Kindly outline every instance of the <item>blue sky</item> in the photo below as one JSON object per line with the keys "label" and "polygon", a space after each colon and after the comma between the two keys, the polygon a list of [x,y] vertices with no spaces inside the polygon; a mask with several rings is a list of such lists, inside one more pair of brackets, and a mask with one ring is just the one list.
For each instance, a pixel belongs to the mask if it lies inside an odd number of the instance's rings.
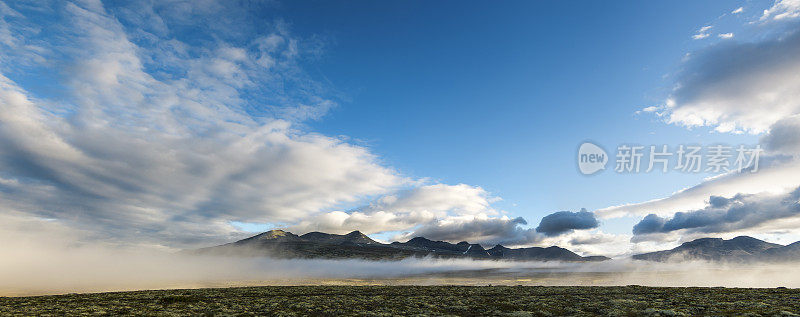
{"label": "blue sky", "polygon": [[[225,242],[271,228],[342,233],[357,229],[388,242],[423,235],[435,239],[516,245],[562,245],[583,254],[624,255],[702,236],[752,235],[780,242],[798,239],[791,206],[782,205],[797,187],[800,118],[798,62],[800,4],[795,1],[563,2],[505,1],[501,3],[348,1],[224,1],[109,2],[82,0],[39,3],[23,1],[0,2],[0,13],[0,211],[9,232],[17,232],[26,223],[58,227],[85,241],[101,240],[163,248],[181,248]],[[689,145],[764,145],[764,172],[724,174],[667,172],[624,174],[613,172],[613,156],[618,145]],[[587,140],[602,146],[611,157],[610,168],[590,177],[579,173],[575,157],[579,145]],[[711,204],[712,196],[724,197],[728,204]],[[632,232],[641,223],[652,230]],[[747,206],[745,214],[731,206]]]}
{"label": "blue sky", "polygon": [[690,37],[697,29],[736,5],[726,1],[665,3],[633,2],[611,4],[587,2],[577,5],[571,3],[518,1],[456,9],[454,3],[385,3],[353,2],[340,7],[310,1],[282,5],[279,10],[297,31],[314,33],[322,29],[330,42],[324,57],[314,64],[349,100],[310,127],[327,134],[344,134],[365,142],[393,166],[413,175],[430,177],[448,183],[478,184],[503,198],[502,209],[535,220],[557,210],[596,209],[617,204],[659,198],[681,188],[696,184],[706,175],[669,174],[622,176],[611,173],[587,179],[576,172],[573,156],[578,144],[590,138],[611,149],[620,143],[663,144],[704,143],[755,143],[753,136],[729,136],[665,125],[651,116],[634,116],[641,108],[662,103],[674,83],[666,76],[675,71],[685,53],[709,43],[696,43]]}

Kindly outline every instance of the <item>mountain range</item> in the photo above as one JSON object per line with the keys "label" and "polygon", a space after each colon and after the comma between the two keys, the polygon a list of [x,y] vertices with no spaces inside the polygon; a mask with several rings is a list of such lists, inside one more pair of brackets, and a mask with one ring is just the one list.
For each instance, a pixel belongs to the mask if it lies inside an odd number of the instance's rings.
{"label": "mountain range", "polygon": [[602,256],[581,256],[569,250],[555,246],[548,247],[508,248],[499,244],[489,249],[485,249],[479,244],[473,244],[463,241],[455,244],[443,241],[435,241],[422,237],[416,237],[405,242],[380,243],[357,231],[342,235],[314,232],[298,235],[282,230],[272,230],[241,240],[223,245],[187,251],[193,254],[245,256],[268,256],[278,258],[317,258],[340,259],[397,260],[412,257],[460,258],[483,259],[501,259],[527,261],[568,261],[573,262],[602,261],[610,258]]}
{"label": "mountain range", "polygon": [[[298,235],[282,230],[273,230],[234,242],[217,246],[185,251],[192,254],[235,256],[267,256],[277,258],[316,258],[339,259],[396,260],[412,257],[457,258],[534,261],[556,261],[583,262],[602,261],[610,259],[603,256],[581,256],[567,249],[555,246],[545,247],[509,248],[498,244],[487,250],[482,245],[463,241],[455,244],[444,241],[436,241],[421,237],[416,237],[405,242],[394,242],[386,244],[375,241],[359,231],[354,231],[344,235],[315,232]],[[787,245],[771,243],[747,236],[740,236],[728,240],[717,238],[703,238],[684,243],[673,249],[633,255],[632,259],[636,260],[662,262],[700,261],[729,262],[781,262],[800,261],[800,241]]]}
{"label": "mountain range", "polygon": [[698,260],[724,262],[783,262],[800,260],[800,241],[785,246],[767,242],[747,236],[740,236],[727,240],[716,238],[703,238],[684,243],[673,249],[634,255],[632,259],[639,260],[665,262],[674,262]]}

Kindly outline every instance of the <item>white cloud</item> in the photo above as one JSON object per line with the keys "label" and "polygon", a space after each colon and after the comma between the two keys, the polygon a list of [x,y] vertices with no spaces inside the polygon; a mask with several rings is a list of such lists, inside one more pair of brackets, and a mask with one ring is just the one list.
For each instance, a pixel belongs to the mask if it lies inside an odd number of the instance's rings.
{"label": "white cloud", "polygon": [[[63,220],[79,218],[83,225],[101,225],[107,220],[136,231],[145,227],[163,234],[182,224],[213,222],[223,219],[257,221],[294,220],[342,202],[355,201],[364,196],[382,193],[405,182],[392,170],[378,164],[375,157],[366,150],[332,138],[292,130],[288,122],[276,121],[255,127],[243,135],[219,132],[211,136],[177,135],[152,131],[142,133],[103,125],[95,127],[78,127],[40,112],[33,102],[4,80],[2,99],[4,110],[0,116],[2,126],[0,163],[14,171],[13,178],[19,185],[4,184],[3,199],[12,202],[5,206],[18,206],[23,210]],[[127,232],[123,229],[112,234],[122,235]],[[86,120],[87,125],[98,121]],[[193,234],[188,230],[180,235]]]}
{"label": "white cloud", "polygon": [[768,9],[764,10],[762,15],[760,18],[761,21],[772,20],[783,20],[795,18],[800,17],[800,0],[776,0],[772,7]]}
{"label": "white cloud", "polygon": [[731,10],[731,14],[736,14],[741,13],[745,10],[744,9],[743,7],[738,7],[738,8],[732,11]]}
{"label": "white cloud", "polygon": [[710,26],[705,26],[700,28],[697,32],[697,33],[692,36],[693,39],[697,40],[706,38],[709,36],[708,32],[713,26],[708,25]]}
{"label": "white cloud", "polygon": [[740,131],[758,134],[767,131],[770,125],[783,118],[800,112],[800,65],[800,34],[794,33],[783,37],[754,43],[733,43],[716,45],[691,55],[677,77],[676,87],[667,101],[668,122],[683,125],[688,127],[709,126],[720,132],[731,132]]}
{"label": "white cloud", "polygon": [[750,194],[763,192],[780,193],[800,185],[800,161],[776,161],[769,164],[765,159],[756,174],[745,171],[741,173],[731,173],[708,179],[699,184],[676,192],[666,197],[649,201],[608,207],[595,211],[600,218],[612,218],[628,216],[644,216],[651,213],[661,216],[668,216],[676,212],[700,209],[707,203],[708,196],[724,196],[729,197],[739,193]]}
{"label": "white cloud", "polygon": [[640,110],[635,111],[636,116],[637,115],[641,115],[643,113],[650,113],[655,115],[659,117],[663,116],[665,112],[664,111],[665,107],[663,106],[649,106],[644,108]]}
{"label": "white cloud", "polygon": [[[65,38],[64,43],[54,43],[61,56],[51,56],[67,67],[64,84],[70,95],[56,100],[39,99],[6,76],[0,75],[0,164],[4,172],[0,198],[4,211],[51,219],[70,227],[90,229],[101,238],[126,243],[137,241],[175,246],[191,245],[204,238],[219,241],[236,232],[227,221],[295,221],[344,203],[353,203],[411,184],[409,180],[383,164],[368,150],[340,139],[303,131],[292,121],[318,117],[334,103],[314,93],[319,85],[305,78],[291,60],[298,52],[286,30],[275,30],[255,52],[220,41],[211,51],[171,40],[167,46],[146,47],[135,44],[124,27],[96,1],[80,4],[67,3],[63,12],[69,22],[48,35]],[[249,101],[241,95],[259,93],[259,89],[274,91],[266,97],[277,102],[271,110],[279,119],[247,114]],[[157,76],[146,70],[154,59],[177,71]],[[282,92],[283,85],[294,80],[291,76],[299,76],[295,84],[303,84],[305,96]],[[272,53],[274,63],[267,71],[256,60]],[[184,52],[198,49],[197,57]],[[3,62],[16,56],[3,54]],[[50,63],[35,66],[50,69]]]}
{"label": "white cloud", "polygon": [[366,205],[348,212],[340,211],[326,212],[308,217],[295,224],[288,226],[288,230],[299,233],[314,231],[337,233],[344,233],[354,230],[359,230],[367,234],[391,231],[411,230],[418,225],[444,221],[461,217],[495,218],[499,213],[490,205],[500,199],[491,195],[480,187],[463,184],[454,185],[434,184],[419,187],[383,196]]}
{"label": "white cloud", "polygon": [[13,34],[10,26],[6,19],[13,18],[17,18],[21,16],[18,12],[12,9],[2,2],[0,2],[0,45],[3,45],[7,47],[15,47],[18,41]]}
{"label": "white cloud", "polygon": [[727,39],[735,37],[733,33],[720,33],[722,34],[718,34],[718,37],[723,39]]}

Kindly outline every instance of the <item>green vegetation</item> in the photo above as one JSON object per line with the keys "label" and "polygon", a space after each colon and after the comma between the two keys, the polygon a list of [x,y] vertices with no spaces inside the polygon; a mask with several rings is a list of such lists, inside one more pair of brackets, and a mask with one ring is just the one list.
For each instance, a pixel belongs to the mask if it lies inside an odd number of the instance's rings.
{"label": "green vegetation", "polygon": [[299,315],[339,316],[344,315],[373,316],[405,315],[520,316],[605,315],[614,316],[671,316],[694,315],[737,316],[795,316],[800,310],[800,290],[792,289],[680,288],[663,288],[632,286],[622,287],[457,286],[272,286],[260,287],[144,291],[48,296],[0,298],[0,315],[163,315],[233,315],[237,316],[266,315],[288,316]]}

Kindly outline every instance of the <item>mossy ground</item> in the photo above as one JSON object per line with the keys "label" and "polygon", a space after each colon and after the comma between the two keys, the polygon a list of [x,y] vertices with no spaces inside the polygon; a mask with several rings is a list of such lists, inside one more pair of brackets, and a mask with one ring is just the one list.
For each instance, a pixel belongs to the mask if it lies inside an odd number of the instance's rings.
{"label": "mossy ground", "polygon": [[417,315],[506,316],[563,316],[567,315],[650,316],[712,315],[719,316],[790,316],[800,313],[800,289],[694,288],[618,287],[547,287],[525,286],[271,286],[257,287],[141,291],[25,297],[0,297],[0,315],[39,316],[84,315],[159,315],[163,316],[194,315],[224,315],[239,316],[262,315],[286,316],[303,315],[334,316],[352,315],[363,316]]}

